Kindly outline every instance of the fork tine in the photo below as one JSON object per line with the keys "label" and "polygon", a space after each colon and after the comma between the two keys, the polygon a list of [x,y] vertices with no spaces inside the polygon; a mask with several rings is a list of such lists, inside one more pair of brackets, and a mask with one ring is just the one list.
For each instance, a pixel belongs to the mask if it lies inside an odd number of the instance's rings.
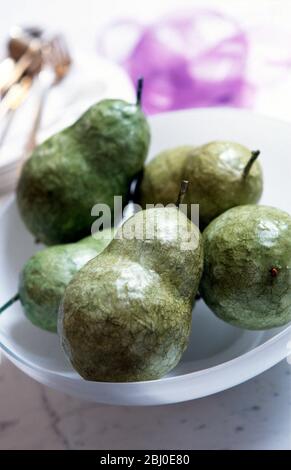
{"label": "fork tine", "polygon": [[56,60],[60,61],[63,65],[70,65],[71,63],[71,59],[67,45],[65,38],[61,35],[56,35],[53,41],[53,45],[56,51]]}
{"label": "fork tine", "polygon": [[66,42],[63,36],[57,35],[52,38],[50,42],[51,48],[49,62],[54,69],[56,74],[56,80],[58,81],[62,79],[67,73],[72,61],[67,48]]}
{"label": "fork tine", "polygon": [[63,35],[58,35],[57,40],[59,45],[63,52],[64,56],[70,58],[70,55],[66,39],[65,38]]}
{"label": "fork tine", "polygon": [[56,38],[53,38],[50,43],[50,45],[51,45],[49,54],[48,59],[53,68],[59,67],[60,64],[62,64],[62,58],[58,44],[58,43],[56,40]]}

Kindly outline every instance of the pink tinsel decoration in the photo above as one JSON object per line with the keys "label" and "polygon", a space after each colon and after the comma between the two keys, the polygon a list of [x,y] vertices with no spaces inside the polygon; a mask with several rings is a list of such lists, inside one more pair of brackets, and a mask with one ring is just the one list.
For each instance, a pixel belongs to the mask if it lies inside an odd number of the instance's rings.
{"label": "pink tinsel decoration", "polygon": [[[264,64],[259,68],[256,61],[252,61],[251,68],[249,59],[260,40],[256,39],[256,31],[246,33],[234,19],[212,10],[198,9],[170,16],[148,26],[142,25],[132,20],[119,22],[110,26],[100,34],[99,45],[99,52],[117,61],[125,67],[135,84],[140,75],[144,77],[143,109],[150,114],[177,109],[211,106],[251,106],[255,92],[259,80],[261,84],[265,77],[260,76],[260,71],[264,71]],[[288,49],[288,60],[281,67],[289,67],[291,58]],[[249,69],[253,69],[255,64],[255,73],[249,78]],[[250,37],[254,42],[250,50]]]}

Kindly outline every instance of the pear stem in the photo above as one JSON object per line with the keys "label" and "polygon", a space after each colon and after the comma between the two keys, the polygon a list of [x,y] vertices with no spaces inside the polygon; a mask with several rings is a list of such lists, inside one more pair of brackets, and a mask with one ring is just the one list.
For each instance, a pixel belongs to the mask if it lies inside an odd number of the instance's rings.
{"label": "pear stem", "polygon": [[251,156],[249,160],[244,169],[243,174],[243,178],[246,178],[248,175],[255,161],[256,161],[260,154],[260,151],[258,150],[251,152]]}
{"label": "pear stem", "polygon": [[143,77],[140,77],[138,80],[137,85],[136,100],[136,104],[139,106],[141,106],[142,96],[143,88],[143,84],[144,80]]}
{"label": "pear stem", "polygon": [[270,269],[270,273],[272,278],[276,278],[277,277],[279,273],[279,269],[277,267],[273,267]]}
{"label": "pear stem", "polygon": [[178,197],[176,204],[177,208],[182,203],[185,195],[188,189],[189,181],[185,180],[184,179],[181,183],[180,189]]}
{"label": "pear stem", "polygon": [[0,315],[3,312],[17,301],[20,299],[19,293],[18,293],[15,295],[7,302],[1,307],[0,308]]}

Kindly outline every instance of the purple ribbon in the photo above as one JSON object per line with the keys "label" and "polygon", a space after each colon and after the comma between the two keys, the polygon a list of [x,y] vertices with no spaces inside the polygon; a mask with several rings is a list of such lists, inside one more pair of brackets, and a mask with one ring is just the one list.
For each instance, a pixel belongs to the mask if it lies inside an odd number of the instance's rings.
{"label": "purple ribbon", "polygon": [[[144,76],[144,84],[143,107],[147,113],[152,114],[170,110],[210,106],[251,106],[254,98],[255,88],[247,76],[247,71],[249,52],[249,39],[247,34],[234,19],[211,10],[199,9],[170,16],[148,26],[141,25],[133,21],[122,21],[112,25],[100,34],[99,45],[99,52],[116,60],[123,65],[135,84],[139,76]],[[124,49],[118,54],[121,47]]]}

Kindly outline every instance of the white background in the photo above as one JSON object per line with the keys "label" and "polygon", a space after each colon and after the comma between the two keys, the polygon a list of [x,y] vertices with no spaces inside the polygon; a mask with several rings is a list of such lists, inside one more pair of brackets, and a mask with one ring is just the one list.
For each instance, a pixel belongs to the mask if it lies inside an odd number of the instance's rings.
{"label": "white background", "polygon": [[[291,44],[291,0],[285,0],[148,0],[144,1],[128,0],[23,0],[0,0],[0,49],[4,50],[5,40],[10,27],[15,24],[35,24],[40,25],[51,30],[62,31],[66,34],[73,51],[79,49],[87,52],[96,50],[97,38],[104,26],[117,19],[124,18],[132,18],[145,22],[155,20],[159,16],[172,11],[188,9],[192,7],[213,7],[217,10],[239,19],[242,26],[249,30],[259,29],[262,25],[269,30],[270,38],[265,43],[258,47],[258,52],[266,55],[276,42],[276,38],[283,29],[289,31],[289,40]],[[291,121],[291,73],[284,80],[271,89],[262,89],[257,97],[256,106],[257,111]]]}

